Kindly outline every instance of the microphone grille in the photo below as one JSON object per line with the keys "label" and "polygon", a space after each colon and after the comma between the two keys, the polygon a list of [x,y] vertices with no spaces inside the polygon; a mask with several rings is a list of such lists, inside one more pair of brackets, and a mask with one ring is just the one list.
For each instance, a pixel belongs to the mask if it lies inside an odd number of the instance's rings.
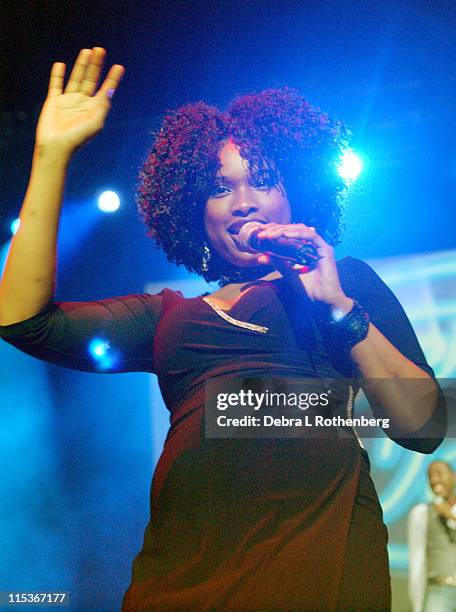
{"label": "microphone grille", "polygon": [[259,228],[261,224],[255,221],[251,221],[244,224],[240,229],[238,237],[239,237],[239,242],[241,247],[248,252],[255,253],[258,252],[252,248],[249,242],[252,232]]}

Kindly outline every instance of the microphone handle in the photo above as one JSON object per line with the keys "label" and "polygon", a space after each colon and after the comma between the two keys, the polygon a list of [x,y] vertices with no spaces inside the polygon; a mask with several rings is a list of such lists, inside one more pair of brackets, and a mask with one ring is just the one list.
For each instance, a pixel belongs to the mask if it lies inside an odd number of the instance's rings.
{"label": "microphone handle", "polygon": [[298,263],[311,267],[315,266],[319,258],[316,247],[310,242],[309,243],[305,243],[300,246],[297,252],[298,259]]}

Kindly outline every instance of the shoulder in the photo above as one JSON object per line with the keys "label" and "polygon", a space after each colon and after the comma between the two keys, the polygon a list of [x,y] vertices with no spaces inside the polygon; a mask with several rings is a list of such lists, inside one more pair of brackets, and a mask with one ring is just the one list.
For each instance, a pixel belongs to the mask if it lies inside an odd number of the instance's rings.
{"label": "shoulder", "polygon": [[180,311],[199,301],[194,298],[184,296],[181,290],[176,290],[168,288],[164,288],[158,295],[161,300],[161,307],[160,312],[161,318],[171,313],[171,312]]}
{"label": "shoulder", "polygon": [[348,256],[336,262],[338,271],[341,277],[348,279],[361,279],[367,276],[378,276],[369,264],[359,259]]}
{"label": "shoulder", "polygon": [[380,294],[390,293],[390,291],[382,280],[369,264],[359,259],[351,257],[346,257],[336,263],[341,285],[346,292],[350,292],[352,296],[357,298],[367,296],[368,298],[377,296]]}
{"label": "shoulder", "polygon": [[186,299],[180,290],[173,290],[169,288],[165,288],[161,290],[159,294],[156,295],[161,296],[161,298],[174,299]]}

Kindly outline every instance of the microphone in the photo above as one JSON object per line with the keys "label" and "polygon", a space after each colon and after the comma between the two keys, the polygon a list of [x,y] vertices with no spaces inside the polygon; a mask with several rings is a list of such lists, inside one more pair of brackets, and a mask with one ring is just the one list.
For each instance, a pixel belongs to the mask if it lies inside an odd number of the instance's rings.
{"label": "microphone", "polygon": [[281,237],[274,239],[258,238],[257,234],[262,230],[262,224],[254,221],[245,223],[240,229],[239,234],[240,251],[241,250],[251,253],[263,253],[288,260],[309,267],[314,267],[319,258],[315,245],[308,241],[304,241],[293,238]]}

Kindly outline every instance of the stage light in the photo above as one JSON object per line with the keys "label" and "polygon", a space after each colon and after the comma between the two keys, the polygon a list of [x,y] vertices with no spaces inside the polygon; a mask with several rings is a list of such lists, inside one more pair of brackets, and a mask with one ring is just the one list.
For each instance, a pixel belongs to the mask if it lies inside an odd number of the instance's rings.
{"label": "stage light", "polygon": [[10,228],[12,235],[15,235],[20,225],[20,219],[18,218],[16,218],[11,224]]}
{"label": "stage light", "polygon": [[101,193],[98,198],[98,208],[103,212],[110,213],[115,212],[119,209],[120,205],[120,199],[117,193],[113,191],[108,190]]}
{"label": "stage light", "polygon": [[353,183],[357,179],[361,172],[363,168],[363,164],[361,159],[359,155],[349,148],[342,156],[340,163],[337,169],[340,175],[346,183]]}
{"label": "stage light", "polygon": [[110,346],[109,342],[104,341],[98,338],[93,338],[89,345],[89,350],[91,354],[95,359],[99,359],[106,355],[109,350]]}
{"label": "stage light", "polygon": [[113,368],[116,362],[116,355],[112,350],[109,342],[100,338],[93,338],[90,342],[88,347],[89,353],[96,364],[99,370],[108,370]]}

